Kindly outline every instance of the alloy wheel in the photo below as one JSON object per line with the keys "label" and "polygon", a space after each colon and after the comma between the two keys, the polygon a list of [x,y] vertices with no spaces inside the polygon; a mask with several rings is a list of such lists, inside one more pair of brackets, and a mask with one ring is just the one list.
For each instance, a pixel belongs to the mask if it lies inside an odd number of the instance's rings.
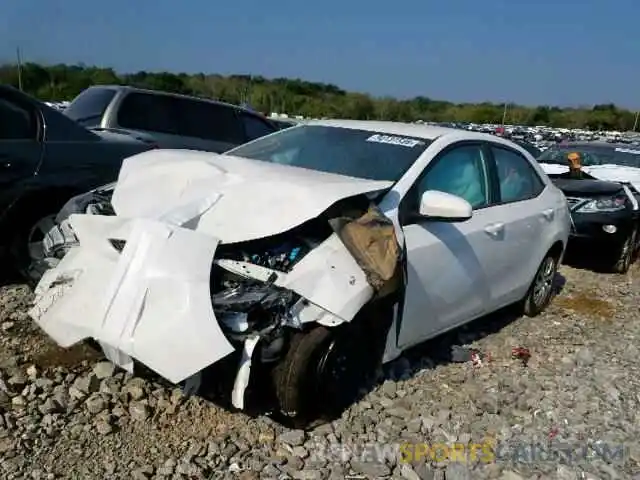
{"label": "alloy wheel", "polygon": [[556,270],[556,260],[549,255],[544,261],[535,278],[533,292],[533,302],[538,307],[542,306],[547,300],[552,291]]}

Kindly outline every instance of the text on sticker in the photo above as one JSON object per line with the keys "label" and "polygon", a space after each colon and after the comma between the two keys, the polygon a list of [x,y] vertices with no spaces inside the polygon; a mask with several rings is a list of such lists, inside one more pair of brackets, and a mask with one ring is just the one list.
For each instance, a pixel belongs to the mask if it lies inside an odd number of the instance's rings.
{"label": "text on sticker", "polygon": [[409,147],[407,148],[412,148],[418,145],[423,145],[424,142],[415,139],[396,136],[377,134],[375,134],[365,140],[369,142],[374,142]]}

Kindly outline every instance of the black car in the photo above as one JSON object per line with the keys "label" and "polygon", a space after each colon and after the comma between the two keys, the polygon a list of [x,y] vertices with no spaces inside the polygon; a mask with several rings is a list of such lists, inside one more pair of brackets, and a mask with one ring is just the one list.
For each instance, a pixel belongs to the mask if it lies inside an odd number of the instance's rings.
{"label": "black car", "polygon": [[[581,142],[574,142],[551,148],[542,153],[538,160],[551,179],[566,195],[572,218],[571,243],[576,246],[587,246],[591,256],[607,262],[613,272],[626,273],[637,256],[640,245],[640,160],[640,149],[634,150],[627,145]],[[581,169],[570,173],[568,155],[576,152],[581,158]]]}
{"label": "black car", "polygon": [[12,87],[0,85],[0,233],[0,254],[3,274],[7,265],[14,268],[28,280],[36,280],[42,272],[42,240],[53,225],[53,218],[69,198],[115,180],[125,158],[156,147],[156,145],[129,133],[106,130],[93,132],[86,129],[56,110]]}

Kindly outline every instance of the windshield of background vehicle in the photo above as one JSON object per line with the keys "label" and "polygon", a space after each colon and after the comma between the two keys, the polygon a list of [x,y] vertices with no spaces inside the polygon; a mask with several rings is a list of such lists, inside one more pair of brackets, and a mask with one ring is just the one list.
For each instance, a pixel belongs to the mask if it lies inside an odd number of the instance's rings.
{"label": "windshield of background vehicle", "polygon": [[568,165],[568,155],[573,152],[579,153],[581,157],[581,162],[583,166],[593,166],[609,164],[640,168],[640,148],[636,147],[593,147],[577,146],[573,147],[569,146],[553,147],[543,152],[538,158],[538,162],[554,164]]}
{"label": "windshield of background vehicle", "polygon": [[387,181],[398,181],[432,141],[419,138],[396,135],[391,135],[362,130],[314,125],[305,125],[287,129],[230,150],[226,154],[252,159],[365,179]]}
{"label": "windshield of background vehicle", "polygon": [[113,89],[103,88],[89,88],[78,95],[63,112],[65,116],[88,128],[100,126],[102,118],[106,109],[117,92]]}

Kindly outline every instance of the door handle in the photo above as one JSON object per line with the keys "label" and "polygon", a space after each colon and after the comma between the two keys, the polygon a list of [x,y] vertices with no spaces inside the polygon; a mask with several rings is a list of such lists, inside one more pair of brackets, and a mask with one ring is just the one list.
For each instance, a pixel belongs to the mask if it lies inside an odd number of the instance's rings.
{"label": "door handle", "polygon": [[552,220],[554,217],[554,209],[552,208],[548,209],[547,209],[542,212],[543,216],[548,220]]}
{"label": "door handle", "polygon": [[497,222],[499,223],[494,223],[486,226],[484,230],[489,234],[493,236],[497,236],[499,233],[503,231],[505,225],[501,222]]}

